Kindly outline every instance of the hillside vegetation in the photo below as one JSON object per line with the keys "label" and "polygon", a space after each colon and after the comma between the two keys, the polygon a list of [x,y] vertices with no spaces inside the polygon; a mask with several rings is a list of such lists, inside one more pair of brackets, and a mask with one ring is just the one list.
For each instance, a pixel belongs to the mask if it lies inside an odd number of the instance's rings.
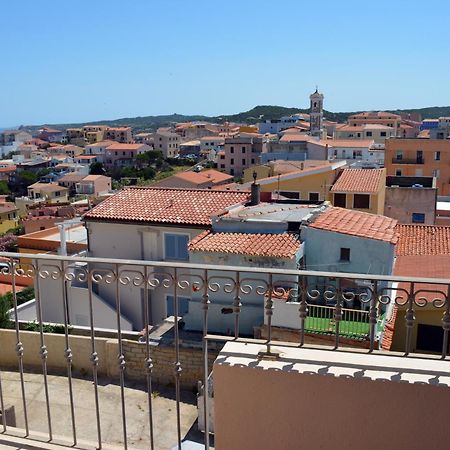
{"label": "hillside vegetation", "polygon": [[[224,115],[215,117],[199,115],[184,115],[180,114],[149,116],[143,116],[131,118],[123,118],[112,120],[101,120],[87,123],[92,124],[104,124],[110,126],[131,126],[135,132],[146,131],[153,131],[162,126],[167,126],[177,122],[201,121],[214,122],[221,122],[226,120],[241,123],[254,124],[262,120],[271,119],[278,119],[283,116],[298,113],[308,113],[309,109],[302,109],[298,108],[269,105],[259,105],[247,111],[231,115]],[[450,116],[450,106],[438,107],[431,107],[415,109],[394,110],[388,111],[394,113],[415,112],[419,112],[423,118],[436,118],[442,116]],[[349,116],[358,112],[338,112],[324,111],[325,117],[330,120],[340,122],[345,122]],[[44,126],[48,126],[62,129],[84,125],[86,123],[71,123],[69,124],[48,124],[24,126],[20,127],[28,129],[34,130]]]}

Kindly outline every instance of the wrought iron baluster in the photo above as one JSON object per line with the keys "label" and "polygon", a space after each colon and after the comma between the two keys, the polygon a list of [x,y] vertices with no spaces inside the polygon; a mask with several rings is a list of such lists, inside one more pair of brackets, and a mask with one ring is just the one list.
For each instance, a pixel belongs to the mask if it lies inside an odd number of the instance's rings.
{"label": "wrought iron baluster", "polygon": [[48,352],[45,342],[42,317],[42,308],[40,296],[40,279],[39,260],[36,260],[35,285],[36,308],[37,312],[37,317],[39,326],[40,344],[40,355],[42,362],[42,369],[44,381],[44,388],[46,403],[47,417],[48,427],[49,441],[53,440],[52,426],[49,395],[48,382],[47,364]]}
{"label": "wrought iron baluster", "polygon": [[145,332],[145,357],[144,364],[146,373],[147,385],[147,390],[149,414],[149,424],[150,446],[151,450],[155,449],[154,448],[153,419],[152,390],[152,375],[153,363],[150,351],[149,334],[149,291],[148,293],[149,285],[148,267],[144,265],[144,298]]}
{"label": "wrought iron baluster", "polygon": [[440,358],[445,359],[447,355],[449,346],[449,341],[450,319],[450,283],[447,287],[447,293],[445,305],[446,308],[442,318],[443,335],[443,339],[442,354]]}
{"label": "wrought iron baluster", "polygon": [[13,299],[14,319],[15,323],[16,345],[16,353],[18,358],[19,374],[20,378],[21,392],[23,408],[24,421],[25,427],[25,437],[29,436],[29,428],[27,407],[26,398],[24,378],[24,367],[23,360],[24,350],[23,345],[20,338],[20,332],[18,312],[17,292],[16,285],[16,263],[12,257],[11,257],[9,261],[9,266],[11,271],[12,277],[12,289]]}
{"label": "wrought iron baluster", "polygon": [[267,332],[266,351],[269,356],[271,353],[272,328],[273,304],[272,296],[273,294],[273,282],[272,275],[270,272],[269,276],[268,291],[267,298],[265,304],[265,313],[267,317],[267,324],[268,328]]}
{"label": "wrought iron baluster", "polygon": [[61,285],[63,296],[62,295],[63,301],[64,327],[65,337],[65,356],[67,367],[67,373],[69,392],[69,396],[72,426],[73,446],[77,446],[77,440],[75,416],[73,389],[72,380],[72,366],[73,354],[70,346],[68,329],[69,323],[69,307],[67,295],[67,283],[65,275],[66,264],[63,260],[60,265],[61,275]]}
{"label": "wrought iron baluster", "polygon": [[307,292],[307,279],[305,276],[301,276],[300,287],[300,303],[299,307],[300,325],[300,346],[304,346],[305,336],[305,329],[306,319],[308,315]]}
{"label": "wrought iron baluster", "polygon": [[376,330],[377,320],[377,308],[376,302],[378,298],[378,283],[375,279],[372,283],[373,285],[373,290],[371,294],[369,312],[369,339],[370,343],[369,352],[373,352],[375,347]]}
{"label": "wrought iron baluster", "polygon": [[180,404],[181,399],[180,396],[180,378],[182,370],[180,361],[179,348],[179,339],[178,316],[178,272],[176,266],[174,269],[174,277],[173,281],[174,285],[173,298],[173,303],[175,320],[174,327],[175,349],[175,353],[174,374],[175,378],[176,400],[176,415],[177,429],[178,445],[178,449],[181,450],[182,441],[181,432]]}
{"label": "wrought iron baluster", "polygon": [[236,282],[235,286],[236,292],[233,302],[233,309],[235,322],[234,331],[234,335],[235,339],[238,339],[239,335],[240,314],[242,306],[240,292],[241,294],[240,272],[236,272]]}
{"label": "wrought iron baluster", "polygon": [[204,445],[206,450],[209,450],[210,446],[209,425],[209,383],[208,376],[209,378],[208,344],[206,337],[208,333],[208,312],[210,303],[208,290],[209,286],[208,275],[208,270],[204,270],[203,275],[203,280],[204,286],[202,299],[203,321],[203,340],[202,344],[203,350],[203,361],[204,365],[203,384],[203,398],[204,420]]}
{"label": "wrought iron baluster", "polygon": [[414,303],[414,296],[415,282],[410,282],[410,288],[408,296],[408,304],[405,315],[406,336],[405,347],[405,356],[408,356],[411,351],[412,343],[412,336],[415,319],[415,314],[413,305]]}
{"label": "wrought iron baluster", "polygon": [[114,266],[115,268],[115,282],[116,310],[117,330],[119,353],[118,357],[119,373],[121,400],[122,423],[124,443],[124,450],[128,449],[126,416],[125,397],[125,375],[126,363],[123,351],[123,346],[121,330],[121,315],[120,292],[120,265],[116,263]]}
{"label": "wrought iron baluster", "polygon": [[340,331],[340,327],[343,315],[342,313],[343,293],[341,286],[341,280],[337,278],[336,300],[336,304],[333,310],[333,316],[335,323],[335,344],[334,349],[339,349]]}
{"label": "wrought iron baluster", "polygon": [[99,361],[98,354],[96,350],[95,331],[93,307],[93,298],[92,294],[93,290],[93,281],[94,273],[90,271],[89,263],[87,267],[88,287],[88,298],[89,312],[90,328],[91,350],[91,355],[90,359],[92,364],[92,369],[94,388],[95,409],[96,413],[96,420],[98,448],[100,450],[102,449],[102,439],[100,415],[99,395],[98,388],[98,365]]}

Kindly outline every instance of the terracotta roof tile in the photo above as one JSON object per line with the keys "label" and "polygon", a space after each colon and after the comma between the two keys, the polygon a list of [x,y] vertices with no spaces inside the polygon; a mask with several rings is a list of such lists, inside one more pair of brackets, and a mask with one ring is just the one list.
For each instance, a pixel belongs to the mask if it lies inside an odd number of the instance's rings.
{"label": "terracotta roof tile", "polygon": [[397,306],[394,306],[390,317],[386,322],[381,343],[382,349],[387,350],[391,350],[395,330],[395,326],[398,310]]}
{"label": "terracotta roof tile", "polygon": [[344,169],[343,171],[331,189],[331,192],[350,192],[373,193],[378,192],[382,183],[386,176],[385,169]]}
{"label": "terracotta roof tile", "polygon": [[239,233],[232,233],[214,232],[206,231],[189,242],[189,251],[226,253],[239,254],[251,256],[260,256],[286,258],[293,259],[301,244],[300,241],[290,234],[261,234]]}
{"label": "terracotta roof tile", "polygon": [[450,255],[450,227],[446,226],[418,225],[412,225],[400,224],[396,226],[399,233],[399,241],[395,251],[398,256],[415,255]]}
{"label": "terracotta roof tile", "polygon": [[146,187],[131,187],[123,190],[104,201],[83,216],[87,220],[131,222],[187,225],[198,226],[211,226],[211,216],[223,214],[225,209],[234,205],[247,202],[249,198],[249,193],[232,191],[181,189]]}
{"label": "terracotta roof tile", "polygon": [[309,225],[309,227],[329,231],[367,238],[371,239],[380,240],[396,244],[398,237],[398,233],[395,227],[398,221],[387,217],[358,211],[335,207],[331,207],[319,215],[316,220]]}

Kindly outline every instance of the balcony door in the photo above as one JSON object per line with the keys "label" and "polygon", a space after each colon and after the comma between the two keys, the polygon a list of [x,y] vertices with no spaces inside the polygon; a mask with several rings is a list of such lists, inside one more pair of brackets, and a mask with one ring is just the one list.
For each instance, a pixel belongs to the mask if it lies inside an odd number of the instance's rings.
{"label": "balcony door", "polygon": [[416,163],[419,164],[423,164],[424,160],[423,162],[423,151],[419,150],[416,153]]}

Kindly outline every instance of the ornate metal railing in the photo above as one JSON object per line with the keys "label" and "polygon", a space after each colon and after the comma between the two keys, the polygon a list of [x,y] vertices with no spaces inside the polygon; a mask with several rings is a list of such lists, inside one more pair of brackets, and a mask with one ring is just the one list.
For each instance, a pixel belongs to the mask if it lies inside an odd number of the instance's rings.
{"label": "ornate metal railing", "polygon": [[[71,346],[71,288],[84,289],[91,347],[90,355],[96,418],[97,448],[102,448],[103,442],[98,387],[99,356],[96,348],[97,318],[95,298],[104,295],[114,312],[114,323],[110,325],[117,330],[118,355],[117,361],[124,448],[128,449],[125,377],[127,372],[127,360],[122,337],[123,312],[130,307],[132,293],[138,293],[143,305],[141,323],[133,325],[137,329],[149,330],[151,313],[157,301],[160,309],[162,300],[154,293],[161,291],[169,296],[174,317],[181,317],[182,302],[189,298],[189,312],[186,316],[185,327],[191,326],[199,331],[203,349],[204,419],[205,426],[204,447],[209,448],[208,416],[209,342],[224,343],[231,340],[264,345],[266,355],[274,356],[274,347],[290,346],[305,347],[305,337],[318,319],[326,319],[332,340],[322,348],[341,350],[341,336],[354,334],[367,338],[368,352],[377,354],[385,323],[392,315],[394,310],[405,313],[396,320],[401,320],[406,331],[403,345],[405,357],[416,349],[414,340],[418,311],[428,309],[439,312],[438,326],[442,332],[442,345],[439,357],[444,359],[448,356],[450,321],[450,280],[307,271],[165,262],[43,255],[0,253],[7,265],[2,268],[3,275],[10,277],[12,288],[12,317],[25,427],[24,436],[30,436],[27,408],[26,384],[24,380],[24,356],[27,351],[23,344],[17,297],[18,279],[32,279],[36,294],[35,306],[45,399],[49,441],[53,440],[51,403],[49,399],[48,358],[53,349],[48,347],[45,325],[49,302],[53,308],[60,308],[65,342],[65,353],[73,446],[77,446],[78,438],[72,377],[74,355]],[[272,319],[277,312],[277,303],[292,304],[297,314],[286,318],[294,322],[299,337],[297,341],[278,341],[272,337]],[[177,442],[180,449],[183,438],[180,419],[181,381],[183,370],[180,355],[180,335],[183,331],[181,323],[173,328],[174,359],[173,364],[174,395],[176,400],[176,416]],[[149,339],[144,337],[142,344],[145,348],[141,369],[147,384],[149,433],[150,447],[154,448],[152,393],[152,373],[155,366],[151,356]],[[266,323],[268,336],[262,340],[252,337],[245,329]],[[5,407],[0,373],[0,406],[3,412]],[[1,430],[7,434],[10,428],[4,421]],[[228,333],[219,328],[227,320]],[[253,318],[249,323],[250,311]],[[345,343],[347,352],[349,343]]]}

